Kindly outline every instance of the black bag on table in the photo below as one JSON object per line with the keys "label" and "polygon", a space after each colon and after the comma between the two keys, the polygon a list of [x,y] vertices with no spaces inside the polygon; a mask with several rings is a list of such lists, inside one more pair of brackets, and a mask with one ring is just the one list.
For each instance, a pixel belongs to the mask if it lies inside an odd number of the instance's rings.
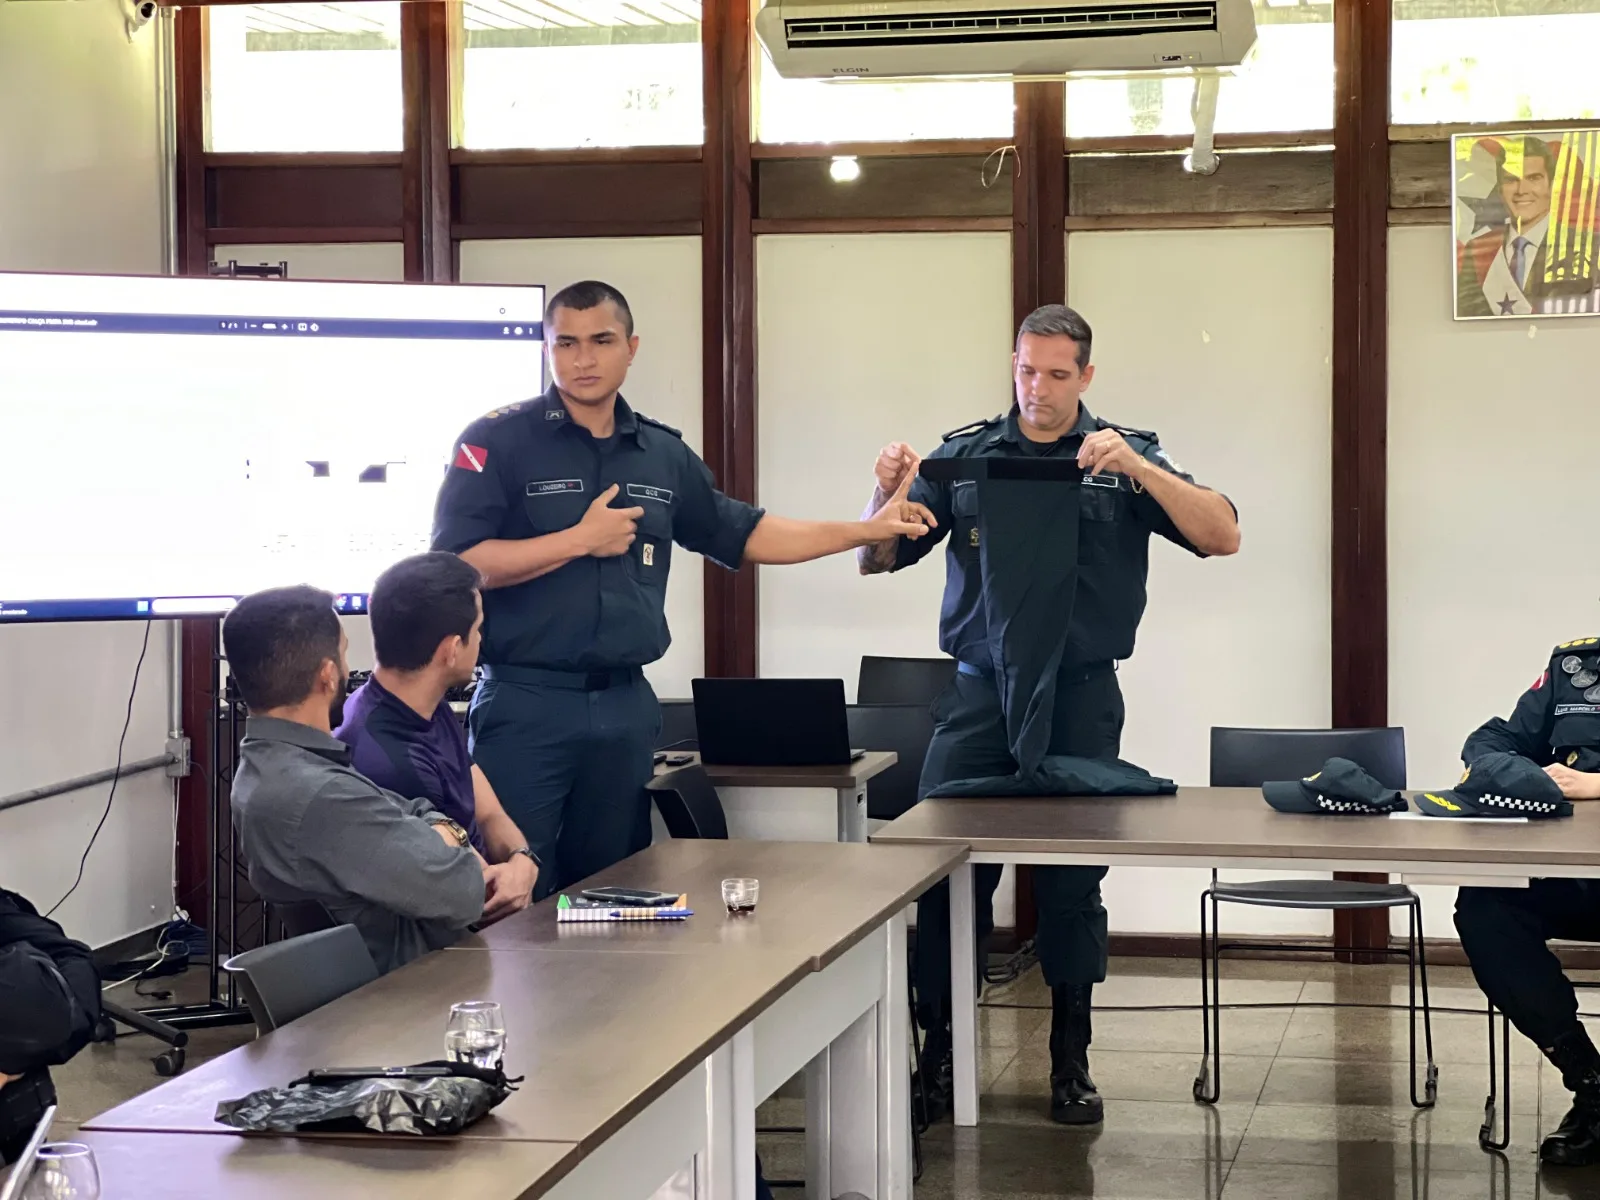
{"label": "black bag on table", "polygon": [[344,1068],[313,1071],[284,1087],[261,1089],[239,1099],[219,1102],[215,1116],[217,1122],[241,1131],[285,1134],[360,1132],[430,1136],[453,1135],[475,1123],[508,1097],[522,1078],[508,1079],[502,1069],[442,1060],[405,1067]]}

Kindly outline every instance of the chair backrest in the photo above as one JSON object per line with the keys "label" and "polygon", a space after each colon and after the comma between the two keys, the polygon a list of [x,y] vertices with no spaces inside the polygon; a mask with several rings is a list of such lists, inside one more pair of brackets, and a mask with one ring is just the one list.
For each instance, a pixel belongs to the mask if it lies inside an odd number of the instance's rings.
{"label": "chair backrest", "polygon": [[726,840],[729,835],[724,811],[715,788],[706,772],[700,766],[689,766],[677,770],[648,785],[664,824],[672,838]]}
{"label": "chair backrest", "polygon": [[273,943],[233,956],[223,964],[223,969],[236,975],[259,1033],[269,1032],[379,977],[370,952],[356,927],[346,924]]}
{"label": "chair backrest", "polygon": [[1319,771],[1328,758],[1341,757],[1356,763],[1386,788],[1401,789],[1407,787],[1404,728],[1318,729],[1256,729],[1213,727],[1211,731],[1210,784],[1216,787],[1258,787],[1267,781],[1297,779]]}
{"label": "chair backrest", "polygon": [[917,803],[917,786],[935,726],[927,703],[902,703],[898,704],[856,704],[847,707],[851,746],[870,751],[893,751],[898,755],[896,764],[867,782],[868,816],[875,819],[891,820],[903,814]]}
{"label": "chair backrest", "polygon": [[862,656],[858,679],[857,702],[861,704],[917,704],[930,705],[950,683],[956,671],[956,661],[950,657],[916,658]]}
{"label": "chair backrest", "polygon": [[661,733],[657,739],[655,749],[694,750],[698,748],[698,739],[693,699],[669,699],[660,701],[662,721]]}
{"label": "chair backrest", "polygon": [[338,925],[319,901],[303,901],[270,905],[271,913],[282,925],[288,937],[293,937],[333,928]]}

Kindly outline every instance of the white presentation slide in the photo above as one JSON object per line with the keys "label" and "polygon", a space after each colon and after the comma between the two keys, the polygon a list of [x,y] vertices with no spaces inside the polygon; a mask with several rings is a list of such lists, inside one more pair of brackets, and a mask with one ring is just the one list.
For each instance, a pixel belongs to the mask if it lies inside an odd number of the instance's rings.
{"label": "white presentation slide", "polygon": [[483,413],[542,391],[542,288],[0,274],[0,621],[175,615],[226,609],[233,599],[264,587],[307,582],[336,593],[345,611],[361,611],[375,576],[398,559],[427,549],[434,499],[462,429]]}

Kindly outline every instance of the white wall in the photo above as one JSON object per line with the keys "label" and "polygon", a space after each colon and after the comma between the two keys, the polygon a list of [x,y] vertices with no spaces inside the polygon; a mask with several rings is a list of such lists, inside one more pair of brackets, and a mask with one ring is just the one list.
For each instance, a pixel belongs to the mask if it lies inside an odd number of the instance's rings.
{"label": "white wall", "polygon": [[[0,4],[0,208],[0,270],[152,273],[161,271],[160,177],[154,31],[149,27],[129,45],[115,0],[87,0],[71,4]],[[0,628],[0,794],[8,794],[113,766],[143,626],[118,624]],[[98,945],[166,920],[171,903],[172,784],[159,772],[131,778],[121,785],[78,892],[57,915],[72,935]],[[0,812],[0,883],[49,908],[65,893],[107,799],[103,787]],[[166,626],[156,625],[137,696],[124,756],[130,761],[156,756],[164,749],[168,692]]]}
{"label": "white wall", "polygon": [[[1001,412],[1009,405],[1010,239],[1005,233],[944,233],[940,234],[770,235],[756,239],[758,378],[758,476],[761,505],[785,517],[855,520],[872,494],[872,465],[881,446],[897,439],[929,453],[948,429]],[[851,555],[798,566],[762,569],[760,580],[760,670],[768,676],[842,677],[852,699],[862,654],[935,655],[945,563],[942,546],[914,569],[863,580]]]}
{"label": "white wall", "polygon": [[[1283,229],[1081,233],[1069,237],[1069,298],[1094,328],[1097,376],[1085,401],[1098,416],[1158,433],[1167,451],[1202,483],[1227,493],[1239,508],[1244,545],[1238,557],[1204,562],[1158,539],[1152,541],[1148,607],[1135,654],[1120,673],[1127,706],[1123,757],[1187,785],[1208,781],[1209,729],[1214,725],[1318,727],[1330,722],[1330,578],[1331,232],[1324,228]],[[1104,886],[1114,931],[1184,932],[1195,929],[1197,896],[1210,873],[1118,868]],[[1236,932],[1331,931],[1328,915],[1252,911],[1230,914],[1228,928]]]}
{"label": "white wall", "polygon": [[[1460,749],[1468,733],[1492,715],[1505,715],[1544,668],[1555,643],[1600,633],[1600,562],[1595,553],[1595,495],[1600,473],[1583,448],[1600,443],[1600,406],[1595,403],[1595,363],[1600,360],[1600,322],[1592,318],[1458,322],[1452,320],[1451,235],[1447,226],[1390,229],[1389,544],[1390,720],[1406,728],[1410,781],[1418,787],[1446,786],[1460,774]],[[1430,936],[1453,936],[1451,888],[1424,890],[1425,922]]]}
{"label": "white wall", "polygon": [[[640,347],[623,393],[635,410],[681,430],[687,444],[699,452],[702,442],[701,242],[697,237],[469,241],[460,244],[461,282],[543,284],[550,293],[582,278],[607,280],[625,294],[633,311]],[[690,696],[690,680],[704,671],[704,559],[677,547],[665,607],[673,642],[665,658],[645,669],[654,689],[664,698]],[[530,381],[530,393],[538,391],[538,381]]]}

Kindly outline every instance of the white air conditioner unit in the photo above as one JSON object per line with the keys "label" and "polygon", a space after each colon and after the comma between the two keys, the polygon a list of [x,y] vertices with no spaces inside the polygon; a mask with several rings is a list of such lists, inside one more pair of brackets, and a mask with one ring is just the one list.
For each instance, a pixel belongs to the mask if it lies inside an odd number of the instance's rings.
{"label": "white air conditioner unit", "polygon": [[881,0],[875,3],[852,3],[835,0],[770,0],[756,16],[756,31],[780,75],[790,78],[859,78],[949,76],[1055,76],[1078,71],[1119,71],[1230,66],[1239,64],[1255,42],[1256,32],[1251,0]]}

